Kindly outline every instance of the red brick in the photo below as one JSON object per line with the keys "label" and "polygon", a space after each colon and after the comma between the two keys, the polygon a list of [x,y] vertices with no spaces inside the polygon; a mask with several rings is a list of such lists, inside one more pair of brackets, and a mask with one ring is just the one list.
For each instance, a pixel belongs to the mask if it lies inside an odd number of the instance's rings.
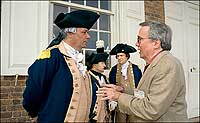
{"label": "red brick", "polygon": [[23,80],[19,80],[18,83],[18,85],[22,86],[26,86],[26,80],[21,81]]}
{"label": "red brick", "polygon": [[157,21],[165,23],[163,22],[165,22],[164,11],[164,2],[163,0],[159,1],[155,1],[149,0],[151,1],[144,1],[145,11],[145,20],[148,21]]}
{"label": "red brick", "polygon": [[9,105],[7,108],[8,111],[20,111],[24,110],[23,106],[21,105]]}
{"label": "red brick", "polygon": [[28,116],[28,114],[24,109],[22,112],[22,116]]}
{"label": "red brick", "polygon": [[1,105],[0,111],[3,112],[7,111],[7,106],[5,105]]}
{"label": "red brick", "polygon": [[22,103],[22,99],[13,99],[13,105],[21,105]]}
{"label": "red brick", "polygon": [[1,79],[4,80],[14,80],[15,76],[13,75],[9,76],[1,76]]}
{"label": "red brick", "polygon": [[6,105],[12,105],[12,100],[10,99],[0,99],[1,101],[1,106]]}
{"label": "red brick", "polygon": [[1,118],[11,118],[12,116],[12,112],[1,112]]}
{"label": "red brick", "polygon": [[9,94],[7,93],[0,93],[1,100],[2,99],[9,99]]}
{"label": "red brick", "polygon": [[20,111],[16,111],[12,112],[12,117],[15,117],[13,118],[17,117],[21,117],[22,116],[22,112]]}
{"label": "red brick", "polygon": [[24,93],[21,92],[13,92],[15,93],[11,93],[11,97],[14,98],[22,98],[22,94]]}
{"label": "red brick", "polygon": [[3,86],[10,86],[11,84],[11,82],[6,80],[1,80],[0,84],[1,88]]}
{"label": "red brick", "polygon": [[26,76],[20,76],[19,74],[18,79],[19,80],[25,81],[26,80]]}
{"label": "red brick", "polygon": [[14,87],[9,87],[11,86],[5,87],[7,86],[2,86],[0,91],[2,92],[0,93],[9,93],[13,92]]}
{"label": "red brick", "polygon": [[22,92],[23,91],[23,87],[17,86],[14,88],[14,92]]}
{"label": "red brick", "polygon": [[0,118],[0,122],[2,123],[6,123],[9,122],[10,123],[12,121],[10,119],[12,118]]}

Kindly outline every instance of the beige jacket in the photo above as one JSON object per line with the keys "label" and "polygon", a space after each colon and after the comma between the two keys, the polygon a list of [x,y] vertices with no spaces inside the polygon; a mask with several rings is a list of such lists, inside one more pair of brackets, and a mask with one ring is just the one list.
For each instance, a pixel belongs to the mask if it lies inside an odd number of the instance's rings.
{"label": "beige jacket", "polygon": [[142,91],[143,91],[145,97],[141,99],[137,98],[132,95],[125,94],[125,93],[121,94],[118,100],[118,105],[121,112],[126,113],[132,116],[130,120],[133,121],[160,121],[158,122],[165,121],[186,121],[188,120],[187,115],[187,107],[185,98],[186,90],[184,71],[181,64],[179,60],[174,57],[167,51],[162,51],[154,60],[149,66],[142,77],[137,88]]}

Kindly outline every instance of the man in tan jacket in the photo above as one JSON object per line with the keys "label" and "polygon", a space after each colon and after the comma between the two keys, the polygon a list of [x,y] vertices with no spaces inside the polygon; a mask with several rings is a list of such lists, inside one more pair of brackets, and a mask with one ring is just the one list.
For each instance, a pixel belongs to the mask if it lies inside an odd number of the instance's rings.
{"label": "man in tan jacket", "polygon": [[167,121],[188,121],[187,114],[187,106],[185,98],[186,90],[184,71],[180,61],[172,55],[169,51],[171,50],[171,46],[172,32],[168,25],[157,22],[144,22],[140,24],[141,27],[139,31],[137,40],[136,45],[138,48],[141,59],[142,57],[146,62],[146,64],[143,75],[140,81],[138,86],[135,90],[133,95],[123,93],[126,89],[119,86],[113,85],[107,85],[103,88],[98,91],[97,94],[99,96],[103,96],[103,100],[109,99],[114,100],[118,102],[118,106],[120,111],[134,116],[130,121],[160,121],[158,122]]}

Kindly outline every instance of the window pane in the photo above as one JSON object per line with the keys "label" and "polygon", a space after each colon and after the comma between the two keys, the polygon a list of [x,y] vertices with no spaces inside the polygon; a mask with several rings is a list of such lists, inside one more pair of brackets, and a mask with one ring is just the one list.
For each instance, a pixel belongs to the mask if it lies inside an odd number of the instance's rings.
{"label": "window pane", "polygon": [[59,13],[64,12],[62,13],[67,13],[68,11],[68,7],[56,4],[54,4],[53,11],[53,20],[55,20],[55,19]]}
{"label": "window pane", "polygon": [[[106,62],[106,69],[110,69],[111,67],[111,57],[110,54]],[[108,54],[110,53],[108,52],[107,52]]]}
{"label": "window pane", "polygon": [[91,29],[97,29],[97,21],[92,27]]}
{"label": "window pane", "polygon": [[53,27],[53,38],[57,37],[59,33],[61,30],[59,27],[54,24]]}
{"label": "window pane", "polygon": [[93,7],[98,8],[98,1],[96,0],[92,1],[94,0],[90,1],[92,0],[87,0],[86,2],[86,6],[90,6]]}
{"label": "window pane", "polygon": [[96,50],[85,50],[85,63],[86,63],[88,58],[92,53],[96,53]]}
{"label": "window pane", "polygon": [[112,1],[108,0],[100,0],[100,8],[103,9],[107,10],[111,10],[111,3],[110,2]]}
{"label": "window pane", "polygon": [[100,23],[99,28],[100,26],[100,30],[109,31],[110,31],[110,16],[104,14],[100,14],[99,23]]}
{"label": "window pane", "polygon": [[111,38],[110,33],[100,32],[100,40],[103,40],[104,42],[104,48],[105,50],[109,50],[110,48],[110,40],[111,40],[110,36]]}
{"label": "window pane", "polygon": [[93,31],[89,31],[90,39],[89,39],[87,44],[87,48],[94,49],[96,49],[97,33],[98,32]]}
{"label": "window pane", "polygon": [[84,5],[84,0],[71,0],[71,3],[74,3]]}

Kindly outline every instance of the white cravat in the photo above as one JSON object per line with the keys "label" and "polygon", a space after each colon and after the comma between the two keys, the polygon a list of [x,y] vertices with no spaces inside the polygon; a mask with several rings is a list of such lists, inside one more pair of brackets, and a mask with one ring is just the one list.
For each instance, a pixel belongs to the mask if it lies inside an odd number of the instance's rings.
{"label": "white cravat", "polygon": [[103,76],[100,77],[102,78],[98,77],[100,78],[99,82],[100,86],[101,86],[106,83],[105,82],[105,81]]}
{"label": "white cravat", "polygon": [[127,77],[127,71],[129,63],[128,60],[127,62],[120,66],[123,68],[121,69],[122,75],[123,76],[124,76],[126,81]]}
{"label": "white cravat", "polygon": [[100,85],[101,86],[105,84],[106,84],[105,81],[105,80],[103,76],[100,77],[94,74],[90,71],[88,72],[97,80]]}
{"label": "white cravat", "polygon": [[80,52],[76,50],[72,47],[63,41],[64,46],[67,50],[67,52],[68,56],[72,57],[76,62],[76,64],[79,70],[82,74],[84,77],[85,75],[85,73],[87,69],[88,68],[81,63],[79,63],[83,60],[84,56],[82,53],[78,53]]}

